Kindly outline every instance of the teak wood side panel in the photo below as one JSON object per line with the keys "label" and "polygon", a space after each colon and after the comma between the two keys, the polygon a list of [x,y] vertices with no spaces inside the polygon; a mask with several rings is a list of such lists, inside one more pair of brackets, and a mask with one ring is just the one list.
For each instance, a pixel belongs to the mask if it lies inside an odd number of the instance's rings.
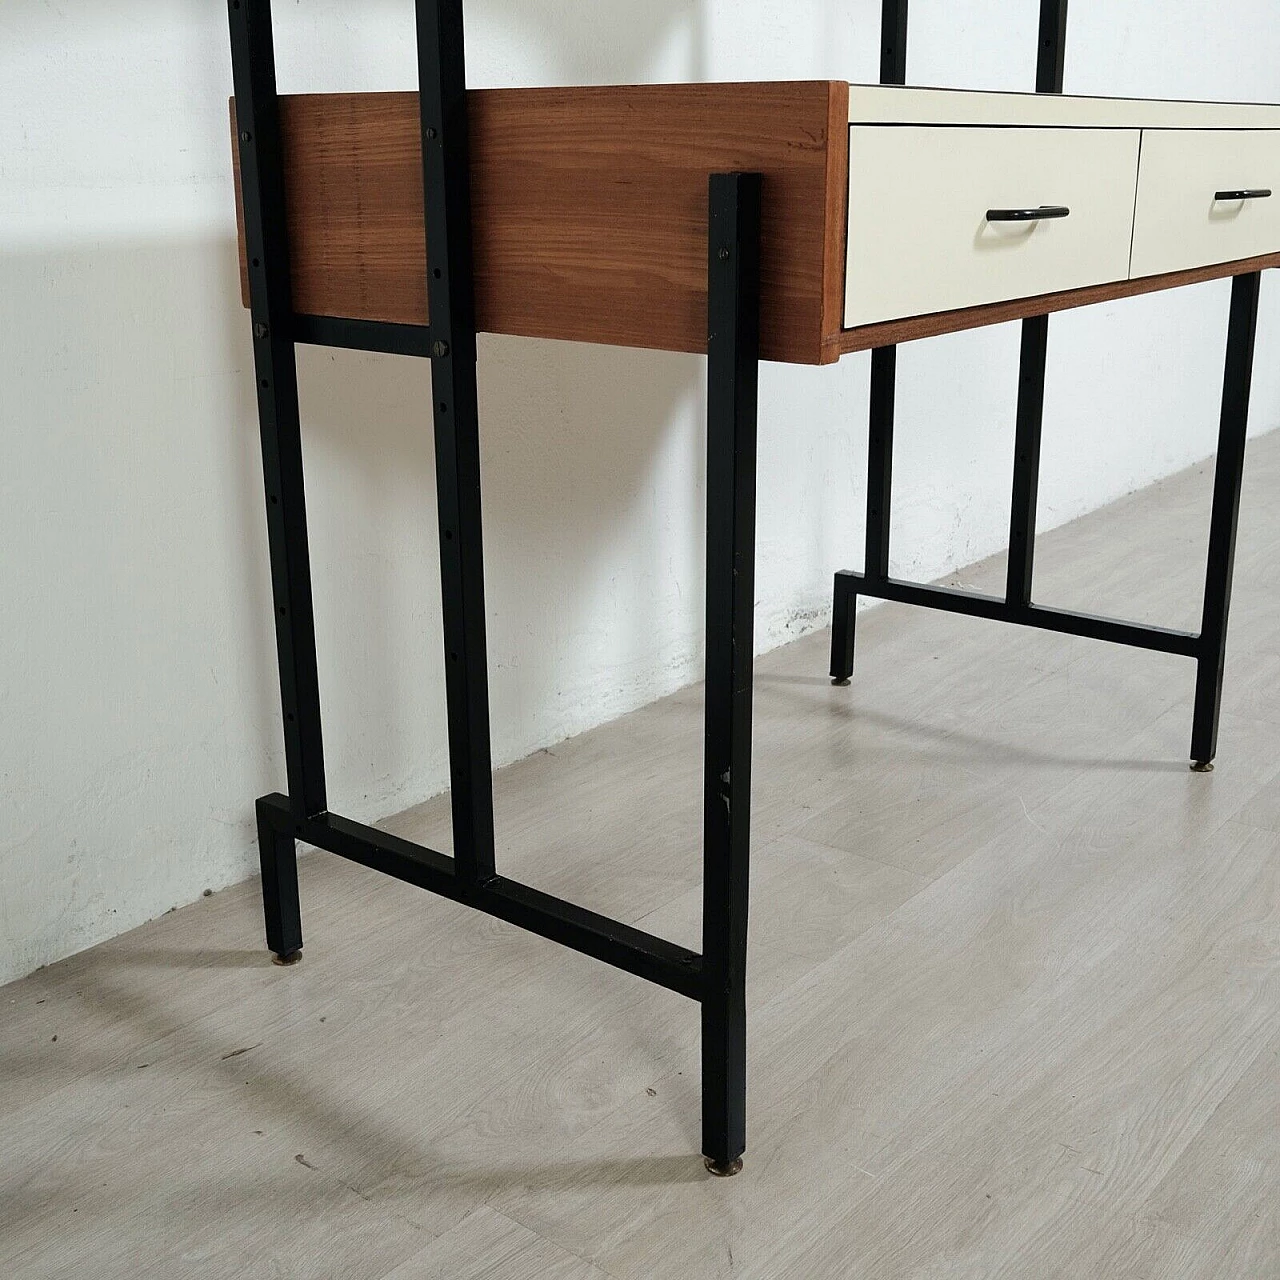
{"label": "teak wood side panel", "polygon": [[[764,173],[762,268],[762,353],[766,359],[812,364],[836,359],[843,301],[848,85],[840,82],[471,91],[470,102],[477,317],[482,331],[694,352],[706,351],[708,174],[748,169]],[[427,323],[419,113],[416,93],[284,96],[280,103],[290,223],[294,308],[301,313],[410,324]]]}

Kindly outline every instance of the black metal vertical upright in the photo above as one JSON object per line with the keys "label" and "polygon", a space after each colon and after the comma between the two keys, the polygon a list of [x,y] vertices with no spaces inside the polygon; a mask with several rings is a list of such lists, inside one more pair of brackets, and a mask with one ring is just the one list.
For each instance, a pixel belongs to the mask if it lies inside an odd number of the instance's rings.
{"label": "black metal vertical upright", "polygon": [[[1031,605],[1047,355],[1049,321],[1047,315],[1024,319],[1022,331],[1007,575],[1006,602],[1013,608]],[[1036,84],[1037,94],[1062,94],[1064,82],[1067,10],[1067,0],[1041,0],[1039,27]]]}
{"label": "black metal vertical upright", "polygon": [[[892,499],[892,466],[896,387],[896,346],[874,349],[871,359],[865,575],[870,579],[882,580],[888,576]],[[908,24],[908,0],[884,0],[882,10],[880,81],[882,85],[905,85],[906,67]]]}
{"label": "black metal vertical upright", "polygon": [[303,947],[294,825],[280,822],[269,804],[260,799],[255,807],[263,886],[262,887],[267,944],[277,964],[288,965],[298,961]]}
{"label": "black metal vertical upright", "polygon": [[289,251],[270,0],[230,0],[230,23],[257,386],[289,790],[295,811],[307,817],[326,810],[326,795],[295,357],[291,331],[292,308]]}
{"label": "black metal vertical upright", "polygon": [[704,881],[702,1026],[703,1150],[709,1170],[724,1177],[739,1171],[745,1144],[746,1096],[746,961],[750,819],[756,464],[759,340],[759,255],[762,181],[758,174],[717,174],[710,181],[708,347],[705,750],[704,765]]}
{"label": "black metal vertical upright", "polygon": [[906,85],[906,61],[908,26],[908,0],[883,0],[882,7],[880,81],[881,85]]}
{"label": "black metal vertical upright", "polygon": [[871,358],[865,575],[871,581],[882,581],[888,577],[892,497],[892,464],[896,393],[896,345],[873,350]]}
{"label": "black metal vertical upright", "polygon": [[1193,770],[1209,772],[1216,754],[1230,601],[1251,389],[1261,276],[1255,272],[1233,279],[1222,407],[1211,516],[1205,594],[1198,660],[1191,756]]}
{"label": "black metal vertical upright", "polygon": [[[896,386],[896,345],[874,349],[871,354],[865,566],[864,573],[867,580],[883,582],[888,577],[892,500],[892,468]],[[831,677],[837,685],[848,685],[853,671],[857,599],[852,587],[854,575],[837,574],[835,586],[831,660]],[[905,85],[906,63],[908,27],[908,0],[882,0],[880,79],[882,85]]]}
{"label": "black metal vertical upright", "polygon": [[416,8],[426,234],[429,246],[428,295],[432,350],[432,378],[454,845],[459,874],[470,882],[482,881],[495,873],[478,413],[476,320],[474,300],[469,148],[462,0],[416,0]]}
{"label": "black metal vertical upright", "polygon": [[[229,18],[263,471],[289,798],[293,816],[299,819],[324,814],[327,804],[295,354],[292,338],[290,260],[270,0],[229,0]],[[292,832],[275,831],[259,811],[259,838],[268,944],[281,961],[296,959],[302,944],[297,885],[296,847]]]}
{"label": "black metal vertical upright", "polygon": [[1047,363],[1048,315],[1025,319],[1022,324],[1006,593],[1006,601],[1012,607],[1031,605],[1034,566],[1035,528],[1041,453],[1042,429]]}

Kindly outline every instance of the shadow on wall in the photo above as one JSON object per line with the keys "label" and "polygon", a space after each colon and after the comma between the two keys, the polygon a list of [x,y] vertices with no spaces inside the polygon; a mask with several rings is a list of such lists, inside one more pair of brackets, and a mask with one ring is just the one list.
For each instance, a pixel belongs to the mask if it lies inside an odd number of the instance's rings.
{"label": "shadow on wall", "polygon": [[[653,80],[656,60],[669,50],[679,50],[680,78],[693,81],[706,77],[704,0],[648,0],[642,4],[613,5],[594,0],[464,0],[468,40],[469,80],[477,85],[490,83],[484,76],[490,61],[483,55],[489,39],[520,47],[522,63],[532,61],[552,65],[559,74],[559,84],[633,83]],[[503,83],[523,83],[514,77]]]}
{"label": "shadow on wall", "polygon": [[[253,845],[252,798],[285,782],[248,313],[240,307],[235,248],[230,238],[171,238],[158,243],[108,241],[0,254],[0,279],[22,305],[0,311],[0,431],[6,442],[0,485],[0,597],[22,625],[0,629],[0,771],[7,802],[0,820],[0,870],[7,888],[0,914],[6,977],[20,974],[248,873]],[[482,425],[495,760],[510,760],[575,731],[606,707],[649,701],[663,653],[698,641],[700,600],[676,554],[697,565],[701,509],[701,361],[692,357],[507,339],[481,338]],[[372,819],[441,791],[448,783],[429,370],[426,361],[300,347],[299,365],[328,762],[333,806]]]}

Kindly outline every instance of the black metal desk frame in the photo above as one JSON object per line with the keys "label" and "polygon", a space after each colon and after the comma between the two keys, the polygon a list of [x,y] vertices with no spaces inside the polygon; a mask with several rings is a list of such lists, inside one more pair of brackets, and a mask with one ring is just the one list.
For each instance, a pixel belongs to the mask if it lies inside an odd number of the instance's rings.
{"label": "black metal desk frame", "polygon": [[[1210,772],[1216,755],[1230,598],[1251,386],[1261,273],[1237,275],[1233,281],[1201,631],[1196,634],[1040,606],[1031,601],[1049,319],[1046,314],[1023,321],[1006,591],[1004,598],[891,579],[889,572],[893,438],[896,379],[896,346],[872,352],[868,458],[866,544],[863,574],[843,570],[835,575],[831,663],[832,682],[846,687],[853,673],[857,598],[861,595],[1196,658],[1197,670],[1190,766],[1197,772]],[[1039,93],[1062,93],[1064,77],[1067,0],[1041,0],[1036,88]],[[881,83],[900,86],[906,83],[907,0],[883,0]]]}
{"label": "black metal desk frame", "polygon": [[[296,851],[299,840],[480,910],[700,1002],[702,1017],[703,1149],[709,1170],[722,1176],[738,1172],[745,1147],[746,1077],[745,985],[750,799],[761,179],[753,174],[709,174],[709,272],[703,954],[695,952],[500,876],[495,861],[484,597],[475,319],[462,0],[416,0],[426,232],[430,245],[429,326],[389,325],[295,314],[292,307],[286,201],[270,0],[228,0],[259,413],[289,794],[262,797],[257,813],[268,946],[282,964],[299,959],[302,946]],[[454,849],[453,858],[328,812],[304,489],[295,346],[303,342],[431,358]]]}
{"label": "black metal desk frame", "polygon": [[[748,889],[759,315],[760,175],[709,174],[709,257],[703,951],[702,955],[501,876],[495,860],[484,598],[476,349],[462,0],[416,0],[426,234],[430,243],[429,326],[386,324],[294,313],[292,303],[285,185],[270,0],[228,0],[270,558],[289,791],[257,800],[267,944],[281,964],[298,960],[302,945],[296,850],[298,840],[482,911],[692,999],[701,1005],[703,1152],[712,1173],[737,1173],[745,1146],[746,1088],[745,979]],[[301,343],[431,358],[454,852],[452,857],[328,812],[301,443],[295,345]],[[1214,755],[1259,288],[1257,273],[1235,280],[1202,633],[1193,635],[1036,607],[1030,596],[1048,317],[1024,321],[1008,590],[1005,600],[898,582],[887,576],[896,349],[873,352],[866,572],[836,575],[832,676],[846,684],[852,672],[856,596],[875,596],[1196,657],[1199,663],[1193,761],[1208,766]],[[1039,91],[1061,92],[1067,0],[1042,0]],[[904,83],[908,0],[884,0],[882,82]]]}

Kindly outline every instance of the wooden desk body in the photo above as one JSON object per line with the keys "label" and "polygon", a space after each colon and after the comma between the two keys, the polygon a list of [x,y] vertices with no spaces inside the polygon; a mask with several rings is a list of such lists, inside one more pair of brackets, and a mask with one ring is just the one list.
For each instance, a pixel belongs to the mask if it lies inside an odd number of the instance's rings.
{"label": "wooden desk body", "polygon": [[[827,364],[847,352],[1280,265],[1280,106],[1144,101],[798,82],[779,83],[472,91],[470,100],[476,304],[481,331],[686,351],[706,348],[706,182],[715,170],[759,171],[765,177],[762,259],[762,353],[765,359]],[[417,94],[287,96],[281,100],[295,312],[419,326],[428,323]],[[1069,215],[1047,220],[990,220],[989,210],[1030,210],[1046,205],[1069,209]],[[1277,196],[1219,199],[1219,193],[1271,191]]]}

